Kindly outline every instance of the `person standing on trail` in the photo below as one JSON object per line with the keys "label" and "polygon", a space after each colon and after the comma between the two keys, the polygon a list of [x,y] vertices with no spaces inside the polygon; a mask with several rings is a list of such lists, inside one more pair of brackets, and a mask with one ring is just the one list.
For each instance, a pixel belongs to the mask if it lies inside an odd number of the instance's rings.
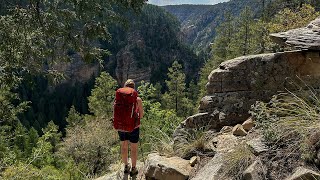
{"label": "person standing on trail", "polygon": [[[144,113],[141,98],[137,96],[139,95],[135,89],[135,84],[132,79],[128,79],[125,83],[123,88],[119,88],[116,92],[116,96],[114,104],[114,114],[113,123],[114,127],[117,131],[120,139],[121,153],[122,162],[125,164],[124,171],[125,174],[130,173],[130,176],[134,176],[138,174],[138,169],[137,171],[136,165],[138,154],[139,131],[140,123],[140,119],[143,118]],[[128,154],[129,144],[130,146],[130,154],[132,167],[131,169],[128,160]]]}

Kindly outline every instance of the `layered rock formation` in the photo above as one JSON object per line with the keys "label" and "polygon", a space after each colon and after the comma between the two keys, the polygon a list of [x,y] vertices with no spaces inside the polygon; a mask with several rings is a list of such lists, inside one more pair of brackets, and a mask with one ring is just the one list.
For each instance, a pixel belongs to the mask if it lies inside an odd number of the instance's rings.
{"label": "layered rock formation", "polygon": [[[224,126],[236,125],[243,122],[250,116],[248,112],[253,104],[257,101],[269,101],[273,95],[290,90],[295,90],[309,86],[315,88],[320,88],[320,51],[315,51],[316,47],[320,47],[320,42],[316,40],[310,44],[305,42],[304,49],[309,47],[311,49],[286,52],[275,53],[255,55],[239,57],[222,63],[219,68],[212,71],[208,78],[208,82],[206,86],[207,90],[207,96],[203,97],[200,103],[199,113],[188,118],[177,128],[174,136],[176,141],[180,138],[185,129],[205,127],[212,129],[220,130]],[[320,32],[311,30],[313,33],[304,34],[305,39],[312,39]],[[294,39],[296,34],[287,33],[281,33],[289,35],[284,39]],[[312,22],[313,27],[317,29],[320,21],[319,19]],[[292,46],[300,47],[301,44],[292,42]],[[303,29],[309,29],[310,25]]]}
{"label": "layered rock formation", "polygon": [[271,38],[276,42],[282,45],[288,45],[296,48],[310,50],[315,50],[319,51],[320,49],[320,19],[315,19],[317,20],[312,21],[308,26],[303,28],[295,29],[285,32],[271,34]]}

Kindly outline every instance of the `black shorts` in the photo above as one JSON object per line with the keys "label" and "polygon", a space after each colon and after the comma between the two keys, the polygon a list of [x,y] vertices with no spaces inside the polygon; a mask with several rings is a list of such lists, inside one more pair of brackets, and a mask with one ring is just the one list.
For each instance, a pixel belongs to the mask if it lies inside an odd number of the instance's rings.
{"label": "black shorts", "polygon": [[128,140],[132,143],[138,143],[139,139],[139,128],[134,129],[132,132],[124,132],[118,131],[119,136],[120,140],[120,141],[124,141]]}

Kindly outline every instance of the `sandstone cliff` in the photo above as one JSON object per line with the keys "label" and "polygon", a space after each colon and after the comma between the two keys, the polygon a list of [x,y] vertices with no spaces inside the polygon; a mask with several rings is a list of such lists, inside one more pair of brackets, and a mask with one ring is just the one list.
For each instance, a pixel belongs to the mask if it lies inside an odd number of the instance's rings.
{"label": "sandstone cliff", "polygon": [[[222,63],[219,68],[212,71],[208,78],[208,82],[206,86],[207,90],[207,95],[200,101],[199,113],[188,118],[181,124],[180,128],[192,128],[208,126],[212,129],[218,130],[224,126],[237,124],[242,122],[248,118],[250,107],[257,101],[269,101],[272,96],[280,92],[284,92],[288,90],[295,90],[304,87],[306,84],[314,88],[320,88],[320,55],[318,49],[320,44],[317,38],[319,31],[319,20],[315,20],[305,28],[290,31],[286,33],[273,34],[271,35],[279,41],[282,40],[288,44],[303,49],[295,51],[265,54],[240,57]],[[297,33],[289,33],[293,31],[298,33],[304,36],[297,42],[289,39],[296,39]]]}

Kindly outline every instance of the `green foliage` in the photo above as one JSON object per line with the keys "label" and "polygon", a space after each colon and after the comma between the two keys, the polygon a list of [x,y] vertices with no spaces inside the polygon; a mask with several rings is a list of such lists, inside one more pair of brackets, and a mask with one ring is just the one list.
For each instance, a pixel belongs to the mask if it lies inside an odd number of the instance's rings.
{"label": "green foliage", "polygon": [[[67,0],[62,2],[58,1],[42,1],[31,1],[21,4],[12,2],[17,4],[8,4],[6,14],[1,16],[0,21],[0,34],[3,42],[0,46],[0,65],[3,69],[5,73],[11,73],[18,74],[18,70],[22,69],[28,72],[40,72],[52,74],[54,79],[59,75],[56,71],[53,66],[56,62],[67,61],[75,57],[72,52],[77,53],[84,60],[90,62],[97,60],[102,61],[102,55],[109,52],[94,45],[97,40],[110,40],[111,37],[108,31],[110,24],[119,19],[122,16],[114,11],[114,7],[126,7],[137,10],[144,4],[145,0],[125,1],[81,0],[76,2]],[[49,65],[46,69],[44,65]]]}
{"label": "green foliage", "polygon": [[71,169],[68,166],[64,167],[66,169],[57,169],[56,167],[52,166],[46,166],[41,169],[39,169],[31,164],[19,163],[14,166],[11,166],[6,169],[3,173],[3,179],[7,179],[28,180],[43,180],[41,179],[55,180],[60,179],[58,180],[77,179],[84,179],[84,176],[78,175],[81,174],[75,170],[77,169]]}
{"label": "green foliage", "polygon": [[270,33],[286,31],[292,29],[306,26],[311,21],[318,17],[319,13],[309,4],[301,4],[301,6],[290,9],[290,8],[281,9],[272,16],[266,17],[271,14],[269,8],[276,2],[271,2],[262,9],[261,17],[257,20],[252,11],[249,7],[245,7],[240,14],[238,18],[234,18],[229,12],[226,12],[224,18],[226,20],[217,27],[217,33],[212,46],[212,57],[208,60],[203,68],[202,67],[200,80],[201,94],[205,92],[203,88],[210,70],[217,68],[220,63],[227,60],[240,56],[260,53],[281,51],[279,45],[272,43],[268,33]]}
{"label": "green foliage", "polygon": [[62,157],[70,157],[76,164],[80,171],[86,175],[101,175],[107,171],[108,171],[108,168],[119,156],[118,152],[114,152],[114,147],[118,145],[118,137],[117,133],[113,130],[110,121],[103,118],[86,115],[84,118],[86,123],[82,126],[78,125],[67,129],[67,134],[58,153]]}
{"label": "green foliage", "polygon": [[[160,83],[164,88],[167,71],[174,61],[173,57],[184,64],[187,68],[184,69],[188,82],[195,76],[197,75],[201,61],[191,48],[182,43],[179,35],[180,29],[180,22],[172,15],[163,9],[163,8],[148,4],[143,7],[141,13],[137,14],[131,13],[124,13],[129,20],[123,26],[116,24],[112,26],[110,31],[113,37],[111,42],[103,42],[103,46],[108,49],[113,54],[106,59],[107,66],[106,67],[111,76],[116,77],[116,67],[126,70],[128,67],[119,65],[116,59],[127,56],[128,54],[124,54],[124,48],[130,55],[129,63],[142,72],[150,72],[150,82],[154,84]],[[129,70],[129,77],[131,76],[131,72]]]}
{"label": "green foliage", "polygon": [[16,153],[19,157],[20,159],[23,155],[22,154],[22,152],[27,152],[28,146],[28,140],[27,131],[25,127],[19,122],[18,123],[15,129],[14,136],[14,145]]}
{"label": "green foliage", "polygon": [[302,7],[299,7],[293,10],[288,8],[286,8],[281,11],[275,15],[270,26],[270,31],[273,32],[281,32],[296,28],[304,27],[310,22],[319,16],[320,14],[319,12],[316,12],[315,8],[310,5],[306,4],[303,4]]}
{"label": "green foliage", "polygon": [[3,171],[2,176],[6,179],[63,179],[63,169],[68,169],[64,166],[61,170],[55,166],[58,161],[54,154],[57,149],[57,145],[60,141],[61,133],[58,133],[58,127],[51,121],[43,131],[44,135],[39,138],[36,130],[32,128],[28,131],[19,122],[15,130],[14,139],[12,147],[13,147],[13,150],[10,149],[11,145],[9,144],[6,151],[3,152],[5,157],[1,157],[1,166]]}
{"label": "green foliage", "polygon": [[215,61],[214,59],[210,59],[206,61],[200,71],[200,80],[199,78],[198,86],[200,90],[198,98],[198,102],[200,102],[201,98],[205,96],[207,92],[206,89],[206,85],[208,81],[208,77],[212,71],[218,67],[220,63],[220,61]]}
{"label": "green foliage", "polygon": [[216,36],[212,47],[213,55],[217,64],[220,64],[222,60],[230,59],[232,56],[232,51],[231,42],[234,37],[236,32],[234,18],[230,12],[225,12],[224,18],[224,22],[219,25],[216,30],[217,35]]}
{"label": "green foliage", "polygon": [[66,120],[68,123],[68,128],[71,128],[76,126],[77,125],[81,125],[83,123],[83,119],[80,114],[81,113],[79,113],[76,111],[74,106],[73,105],[70,109],[67,117]]}
{"label": "green foliage", "polygon": [[0,122],[3,126],[3,124],[8,125],[12,125],[16,124],[18,119],[17,115],[24,111],[27,107],[28,103],[26,102],[21,103],[17,105],[13,104],[13,100],[14,101],[19,99],[17,95],[11,91],[12,89],[2,81],[0,81],[2,84],[0,86],[0,106],[1,104],[0,113]]}
{"label": "green foliage", "polygon": [[[49,75],[50,81],[55,82],[62,78],[63,74],[57,70],[57,63],[73,60],[78,61],[79,59],[89,62],[102,61],[102,56],[108,53],[107,49],[103,49],[96,44],[101,40],[108,41],[111,37],[108,31],[111,23],[120,20],[122,14],[115,12],[115,8],[124,8],[137,11],[143,6],[145,0],[121,1],[84,0],[78,1],[47,1],[43,0],[37,1],[21,1],[2,2],[0,9],[0,35],[2,43],[0,47],[0,99],[1,103],[0,114],[0,157],[1,177],[8,179],[64,179],[66,174],[70,175],[67,179],[84,179],[83,175],[77,172],[73,160],[67,157],[64,162],[56,156],[62,136],[58,128],[53,122],[58,122],[64,124],[58,121],[67,111],[66,106],[70,107],[72,103],[57,108],[57,104],[61,105],[62,100],[58,97],[52,98],[46,98],[41,95],[55,96],[55,93],[42,93],[49,90],[47,82],[26,88],[21,86],[21,96],[23,100],[33,97],[36,101],[26,116],[21,117],[23,125],[18,119],[18,115],[26,109],[28,102],[20,103],[16,89],[21,83],[23,78],[27,79],[31,76]],[[75,106],[79,106],[80,112],[85,112],[87,103],[79,98],[81,103],[74,99]],[[74,123],[79,116],[74,110],[71,114],[76,114],[68,120]],[[43,134],[40,138],[35,129],[39,131],[48,124],[43,130]],[[81,92],[75,90],[78,96],[83,96]],[[74,97],[64,93],[64,98]],[[93,109],[96,104],[92,103]],[[48,119],[52,120],[49,124]]]}
{"label": "green foliage", "polygon": [[46,167],[44,166],[50,165],[54,165],[57,159],[55,159],[54,153],[56,152],[58,147],[57,146],[60,141],[61,135],[62,134],[58,132],[58,126],[56,125],[51,121],[50,121],[47,126],[47,127],[42,130],[44,134],[39,138],[36,147],[34,147],[32,151],[31,160],[30,160],[33,165],[39,168]]}
{"label": "green foliage", "polygon": [[173,150],[172,135],[175,129],[182,120],[182,118],[178,117],[173,110],[165,110],[161,109],[161,104],[157,102],[151,104],[148,111],[144,117],[141,126],[142,140],[143,144],[144,152],[150,152],[155,151],[167,155],[173,155]]}
{"label": "green foliage", "polygon": [[253,24],[253,13],[251,9],[249,7],[245,7],[241,13],[240,14],[239,18],[236,20],[237,32],[234,37],[236,37],[235,38],[231,45],[232,53],[233,57],[235,57],[239,55],[246,55],[252,53],[252,48],[253,44],[251,40],[252,40],[253,32],[252,26]]}
{"label": "green foliage", "polygon": [[172,147],[173,143],[171,138],[174,130],[177,126],[182,120],[182,118],[178,117],[175,111],[171,110],[165,110],[161,108],[161,104],[157,100],[157,90],[152,84],[148,83],[142,82],[138,88],[139,94],[143,101],[143,105],[145,113],[144,117],[141,122],[141,141],[143,142],[143,146],[144,152],[156,151],[162,154],[168,155],[172,155],[174,153]]}
{"label": "green foliage", "polygon": [[112,111],[115,92],[117,85],[117,83],[108,73],[102,72],[100,76],[96,79],[95,85],[90,97],[88,98],[89,102],[89,108],[91,112],[100,117],[109,118],[112,116]]}
{"label": "green foliage", "polygon": [[[164,8],[173,14],[177,16],[182,23],[182,31],[184,35],[185,33],[184,39],[186,39],[186,42],[190,43],[196,52],[206,51],[206,50],[213,40],[217,35],[216,29],[227,19],[224,12],[230,12],[234,17],[238,17],[242,10],[247,6],[252,9],[255,16],[260,13],[262,8],[261,4],[261,0],[235,0],[213,5],[179,5],[165,6]],[[192,29],[197,31],[189,31]]]}
{"label": "green foliage", "polygon": [[198,86],[193,79],[189,84],[189,87],[187,89],[187,95],[188,99],[190,99],[194,107],[194,113],[197,109],[195,108],[199,108],[197,106],[199,102],[198,99],[200,91],[199,87]]}
{"label": "green foliage", "polygon": [[90,111],[95,115],[80,115],[72,106],[66,119],[69,124],[66,130],[66,136],[57,154],[60,157],[67,157],[71,159],[71,162],[75,162],[75,168],[82,172],[81,176],[92,176],[101,175],[107,171],[110,166],[118,156],[118,152],[115,152],[117,140],[117,135],[113,129],[110,121],[109,120],[112,116],[112,104],[114,100],[115,89],[117,85],[116,81],[108,74],[103,71],[100,76],[96,78],[95,85],[90,97],[88,98]]}
{"label": "green foliage", "polygon": [[163,104],[162,105],[167,109],[174,109],[178,116],[182,117],[183,116],[187,116],[193,113],[193,104],[186,96],[186,92],[185,75],[182,70],[182,66],[176,61],[171,65],[173,66],[168,69],[168,76],[169,80],[166,80],[166,84],[168,88],[168,92],[163,95],[162,100]]}

